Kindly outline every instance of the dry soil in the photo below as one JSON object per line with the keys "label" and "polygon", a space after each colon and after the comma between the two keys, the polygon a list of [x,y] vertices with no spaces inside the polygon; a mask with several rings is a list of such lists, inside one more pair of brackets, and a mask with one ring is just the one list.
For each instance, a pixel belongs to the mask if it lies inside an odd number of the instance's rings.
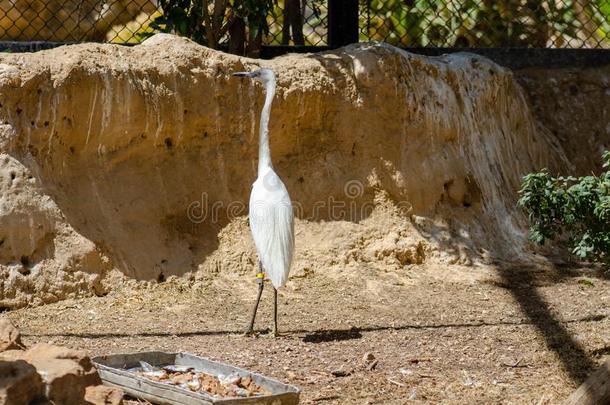
{"label": "dry soil", "polygon": [[567,265],[536,269],[498,263],[488,266],[464,266],[414,265],[401,272],[385,272],[362,265],[359,272],[326,271],[322,267],[295,274],[280,295],[280,338],[273,338],[267,333],[271,323],[270,287],[266,289],[257,321],[257,337],[241,336],[257,289],[253,277],[225,273],[191,281],[171,278],[164,283],[118,283],[113,292],[104,297],[86,298],[8,312],[8,316],[20,327],[26,344],[45,342],[87,349],[91,355],[149,350],[186,351],[254,370],[302,388],[302,403],[346,404],[419,402],[424,403],[560,403],[610,352],[609,275],[601,271]]}

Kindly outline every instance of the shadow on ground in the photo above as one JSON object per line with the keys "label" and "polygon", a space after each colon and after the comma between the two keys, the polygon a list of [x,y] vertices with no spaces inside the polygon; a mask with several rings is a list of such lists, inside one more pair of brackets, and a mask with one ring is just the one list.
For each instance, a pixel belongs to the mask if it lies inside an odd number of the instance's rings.
{"label": "shadow on ground", "polygon": [[347,340],[360,339],[362,336],[361,330],[357,328],[352,328],[348,330],[321,330],[311,333],[304,335],[303,341],[307,343],[320,343],[334,341],[343,341]]}
{"label": "shadow on ground", "polygon": [[[482,322],[427,324],[410,324],[387,326],[352,327],[348,329],[322,329],[314,330],[296,329],[283,331],[281,336],[289,337],[293,335],[299,335],[304,342],[315,343],[361,339],[362,333],[392,330],[417,330],[436,329],[473,328],[495,326],[511,326],[536,325],[536,322],[526,320],[522,321]],[[244,330],[197,330],[199,331],[177,332],[179,333],[165,332],[106,333],[76,333],[72,332],[58,333],[23,333],[22,336],[29,337],[65,337],[93,339],[136,337],[160,337],[173,336],[180,337],[203,336],[242,335]],[[560,322],[556,321],[564,330],[563,324],[586,322],[596,322],[606,319],[607,315],[599,314]],[[259,334],[270,333],[270,329],[263,329],[255,332]]]}
{"label": "shadow on ground", "polygon": [[[556,319],[547,303],[537,290],[536,285],[540,283],[536,276],[536,272],[530,269],[505,267],[497,269],[502,279],[502,284],[512,295],[524,314],[545,340],[548,349],[554,351],[560,360],[565,370],[573,381],[579,384],[583,382],[590,373],[594,371],[597,365],[589,356],[585,350],[572,336],[563,323]],[[574,272],[564,269],[559,272],[565,275],[574,276]],[[605,315],[600,315],[595,318],[604,319]]]}

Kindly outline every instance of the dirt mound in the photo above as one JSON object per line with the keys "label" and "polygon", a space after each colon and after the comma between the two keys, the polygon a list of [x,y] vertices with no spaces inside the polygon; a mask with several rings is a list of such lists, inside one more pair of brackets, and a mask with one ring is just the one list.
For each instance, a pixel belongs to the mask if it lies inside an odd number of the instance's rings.
{"label": "dirt mound", "polygon": [[418,56],[382,44],[361,44],[322,54],[290,55],[270,61],[246,59],[211,50],[171,35],[157,35],[135,48],[93,44],[69,46],[33,54],[0,55],[0,142],[2,185],[0,272],[5,276],[0,288],[0,304],[11,307],[55,300],[84,293],[104,293],[99,280],[113,267],[132,279],[160,279],[195,271],[253,272],[256,261],[245,218],[249,191],[256,174],[257,122],[263,99],[261,88],[231,77],[230,72],[264,66],[278,73],[278,92],[273,106],[270,127],[273,160],[294,201],[297,217],[295,272],[315,271],[328,265],[349,268],[351,261],[395,270],[431,259],[465,264],[495,256],[514,258],[524,254],[524,223],[514,206],[521,175],[541,166],[560,167],[566,159],[533,118],[523,93],[510,72],[478,56],[462,54],[433,58]]}

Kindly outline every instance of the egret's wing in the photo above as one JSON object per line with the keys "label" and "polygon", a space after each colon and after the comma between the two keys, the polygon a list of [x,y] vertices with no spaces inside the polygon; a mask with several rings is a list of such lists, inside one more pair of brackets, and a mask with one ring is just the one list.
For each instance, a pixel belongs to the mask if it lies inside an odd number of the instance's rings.
{"label": "egret's wing", "polygon": [[[285,187],[277,175],[272,172],[263,179],[259,179],[254,183],[250,199],[249,214],[250,225],[254,241],[263,267],[276,288],[284,286],[287,281],[294,249],[293,212],[289,195]],[[274,175],[274,179],[269,177]]]}

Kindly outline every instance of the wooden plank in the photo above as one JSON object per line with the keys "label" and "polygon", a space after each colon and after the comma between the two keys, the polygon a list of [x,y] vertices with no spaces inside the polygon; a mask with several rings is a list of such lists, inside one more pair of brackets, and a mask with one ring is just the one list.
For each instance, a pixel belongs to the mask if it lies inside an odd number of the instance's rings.
{"label": "wooden plank", "polygon": [[610,404],[610,360],[607,360],[604,364],[593,373],[564,403],[564,405],[591,405]]}

